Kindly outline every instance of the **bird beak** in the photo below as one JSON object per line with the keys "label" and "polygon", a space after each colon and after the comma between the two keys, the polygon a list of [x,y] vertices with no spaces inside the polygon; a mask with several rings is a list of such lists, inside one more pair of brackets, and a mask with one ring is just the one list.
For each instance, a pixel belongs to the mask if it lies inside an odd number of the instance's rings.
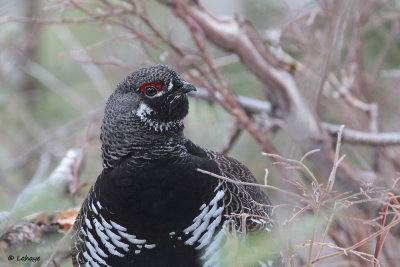
{"label": "bird beak", "polygon": [[183,86],[181,87],[180,91],[184,93],[188,93],[192,91],[197,91],[195,87],[196,86],[194,86],[191,84],[185,81],[181,81],[183,82]]}

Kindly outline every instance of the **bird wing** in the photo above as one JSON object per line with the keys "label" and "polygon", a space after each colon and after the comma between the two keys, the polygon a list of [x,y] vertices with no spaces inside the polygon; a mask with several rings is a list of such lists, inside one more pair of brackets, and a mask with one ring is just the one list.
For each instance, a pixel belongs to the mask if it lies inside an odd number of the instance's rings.
{"label": "bird wing", "polygon": [[[246,226],[246,231],[250,231],[265,230],[270,231],[273,224],[272,221],[272,212],[271,203],[266,194],[259,187],[250,185],[242,184],[247,183],[257,184],[257,181],[251,172],[244,164],[233,158],[216,152],[199,147],[189,140],[188,139],[185,145],[189,153],[199,157],[206,157],[216,163],[218,168],[219,173],[216,174],[223,176],[232,180],[232,182],[221,180],[222,185],[228,193],[225,198],[226,212],[228,216],[233,216],[234,219],[239,230],[244,229],[243,227]],[[242,220],[245,215],[246,221]],[[246,225],[242,225],[244,221]]]}
{"label": "bird wing", "polygon": [[[240,232],[246,235],[257,232],[256,236],[260,237],[268,243],[278,245],[273,248],[279,248],[277,241],[270,234],[274,226],[271,203],[266,194],[259,187],[246,184],[243,183],[257,184],[257,181],[249,169],[243,164],[234,158],[209,150],[202,148],[187,140],[185,146],[190,154],[200,157],[206,158],[216,163],[217,167],[215,174],[228,178],[233,182],[221,179],[218,187],[222,187],[224,191],[224,195],[225,217],[233,219],[225,221],[225,226],[233,232]],[[284,266],[283,254],[279,249],[267,252],[260,247],[255,246],[250,246],[252,253],[263,255],[258,262],[261,266],[278,267]],[[216,248],[225,246],[219,234],[217,234],[213,242],[207,249],[202,259],[206,259],[206,264],[213,261],[214,256],[226,257],[223,251]],[[232,229],[234,224],[235,229]],[[213,253],[216,254],[210,257]],[[211,172],[213,170],[206,170]]]}

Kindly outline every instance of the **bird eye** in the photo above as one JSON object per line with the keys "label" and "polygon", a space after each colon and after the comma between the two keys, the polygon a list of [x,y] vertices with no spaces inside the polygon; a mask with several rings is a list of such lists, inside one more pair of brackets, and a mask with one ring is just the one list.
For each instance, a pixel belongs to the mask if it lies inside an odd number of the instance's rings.
{"label": "bird eye", "polygon": [[146,86],[145,89],[145,95],[148,96],[152,97],[152,96],[156,95],[158,91],[155,87],[151,86]]}
{"label": "bird eye", "polygon": [[146,96],[151,97],[155,96],[161,89],[162,91],[162,85],[157,83],[151,82],[147,83],[144,83],[140,88],[140,92],[145,94]]}

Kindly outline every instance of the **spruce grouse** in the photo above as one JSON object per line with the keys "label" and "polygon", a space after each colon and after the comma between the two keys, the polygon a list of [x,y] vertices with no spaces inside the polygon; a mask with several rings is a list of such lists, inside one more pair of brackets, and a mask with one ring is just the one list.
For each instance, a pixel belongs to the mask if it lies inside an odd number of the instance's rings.
{"label": "spruce grouse", "polygon": [[[107,102],[101,131],[103,170],[90,190],[74,225],[72,256],[74,266],[147,266],[163,267],[222,266],[220,259],[227,256],[223,249],[227,244],[227,231],[234,230],[239,233],[245,229],[247,233],[258,232],[268,235],[272,228],[270,202],[268,198],[258,187],[235,184],[198,172],[198,168],[239,181],[256,182],[251,172],[240,162],[227,156],[197,146],[184,136],[183,131],[184,126],[183,121],[188,112],[188,102],[187,93],[196,90],[194,86],[180,78],[176,72],[167,66],[158,65],[136,71],[122,81]],[[279,257],[256,261],[256,266],[280,266],[283,260]],[[246,218],[240,214],[247,214]]]}

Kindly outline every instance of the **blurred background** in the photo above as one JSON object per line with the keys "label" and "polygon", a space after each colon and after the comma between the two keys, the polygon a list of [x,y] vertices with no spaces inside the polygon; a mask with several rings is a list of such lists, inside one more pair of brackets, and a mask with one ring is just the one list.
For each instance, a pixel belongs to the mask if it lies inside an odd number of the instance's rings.
{"label": "blurred background", "polygon": [[[203,95],[190,97],[190,110],[184,133],[196,143],[208,148],[226,153],[245,163],[260,182],[264,184],[265,168],[269,169],[268,184],[309,197],[310,203],[290,199],[280,191],[272,190],[268,192],[274,204],[285,203],[287,207],[277,211],[280,223],[291,222],[293,214],[316,201],[312,184],[303,171],[288,170],[280,171],[269,157],[260,154],[265,151],[298,160],[310,150],[319,148],[323,153],[304,161],[320,183],[326,185],[333,162],[333,156],[325,160],[323,155],[334,154],[339,124],[345,124],[341,154],[347,154],[336,193],[358,190],[360,186],[378,200],[372,207],[363,206],[349,212],[358,219],[335,224],[330,241],[339,247],[347,247],[385,226],[385,222],[379,224],[379,211],[386,201],[387,193],[399,194],[395,180],[399,176],[400,112],[400,1],[370,0],[343,1],[291,0],[256,0],[156,1],[2,0],[0,6],[0,208],[4,212],[2,235],[19,220],[8,217],[15,211],[21,212],[18,218],[44,211],[63,211],[79,206],[93,182],[102,170],[99,134],[105,101],[125,76],[139,68],[155,64],[167,64],[177,69],[185,79],[197,86]],[[267,50],[262,53],[273,68],[283,70],[296,84],[296,88],[265,82],[262,77],[274,76],[272,69],[264,75],[246,54],[227,46],[221,35],[214,36],[196,15],[204,11],[210,16],[209,23],[223,27],[235,38],[252,35],[254,29],[259,43]],[[372,259],[376,254],[375,243],[365,243],[361,250],[368,256],[340,259],[353,266],[377,263]],[[68,178],[56,178],[54,172],[69,152],[71,162],[66,162]],[[400,261],[393,248],[385,252],[383,261],[389,266]],[[293,254],[295,267],[307,263],[306,249]],[[231,23],[250,26],[237,35]],[[240,102],[229,104],[237,96],[247,97],[247,106]],[[303,242],[316,230],[305,226]],[[369,221],[365,229],[357,228],[359,219]],[[213,91],[219,93],[226,105],[216,102]],[[331,211],[333,202],[322,204],[327,210],[326,221]],[[55,185],[42,185],[53,175]],[[393,206],[391,217],[395,222],[397,206]],[[388,242],[396,243],[398,237],[389,235]],[[262,108],[253,112],[250,106],[260,104]],[[318,230],[322,236],[326,226],[323,222]],[[241,117],[234,112],[239,106],[243,108]],[[310,219],[316,210],[310,207]],[[46,255],[55,250],[52,244]],[[354,183],[347,186],[346,179]]]}
{"label": "blurred background", "polygon": [[[0,36],[1,83],[0,102],[1,134],[0,143],[1,166],[0,209],[7,209],[12,206],[21,190],[37,175],[47,177],[70,147],[85,147],[86,158],[84,172],[81,176],[81,181],[93,181],[102,170],[99,137],[103,108],[107,99],[115,88],[117,83],[130,73],[139,68],[159,63],[164,64],[172,64],[168,60],[168,49],[161,53],[145,43],[127,30],[111,25],[104,25],[101,21],[69,23],[63,21],[64,16],[68,17],[67,21],[82,18],[80,13],[61,1],[3,1],[0,11],[2,16]],[[214,150],[221,150],[235,127],[235,119],[218,106],[201,100],[191,99],[190,112],[186,122],[186,134],[197,143]],[[286,12],[295,12],[313,5],[311,1],[293,1],[289,6],[278,1],[256,1],[246,4],[241,1],[203,1],[209,11],[218,16],[239,14],[244,16],[252,14],[249,18],[252,22],[267,30],[283,25],[290,15]],[[240,95],[263,99],[262,85],[240,62],[238,58],[215,47],[210,46],[209,50],[235,92]],[[190,50],[193,45],[190,35],[179,20],[157,1],[150,1],[145,3],[149,17],[157,28],[184,49]],[[257,144],[245,131],[232,147],[230,154],[246,163],[259,179],[263,179],[268,160],[261,156],[261,150]],[[40,19],[35,23],[28,20],[24,21],[23,17]],[[144,28],[144,32],[148,31],[144,26],[139,24],[138,29]],[[43,167],[36,174],[41,163]]]}

